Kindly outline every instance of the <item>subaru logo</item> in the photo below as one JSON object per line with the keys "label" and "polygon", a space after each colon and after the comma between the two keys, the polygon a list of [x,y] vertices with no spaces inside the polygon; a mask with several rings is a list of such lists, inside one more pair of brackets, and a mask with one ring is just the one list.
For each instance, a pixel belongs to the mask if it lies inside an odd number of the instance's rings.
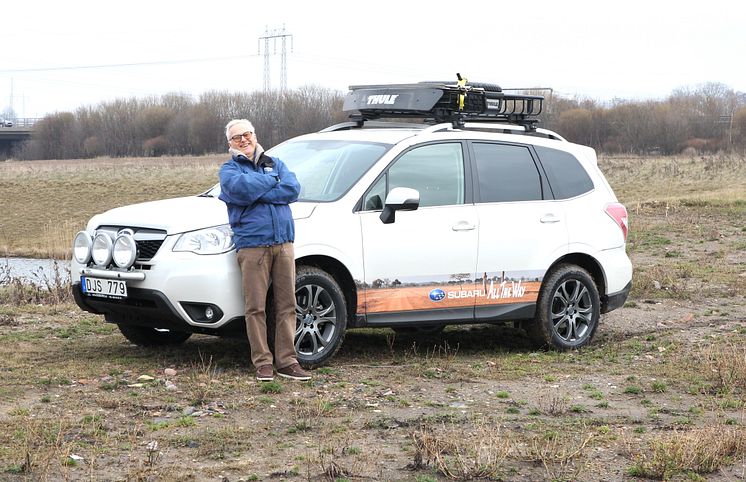
{"label": "subaru logo", "polygon": [[441,289],[434,289],[429,293],[429,297],[432,301],[437,302],[442,301],[446,296],[446,292]]}

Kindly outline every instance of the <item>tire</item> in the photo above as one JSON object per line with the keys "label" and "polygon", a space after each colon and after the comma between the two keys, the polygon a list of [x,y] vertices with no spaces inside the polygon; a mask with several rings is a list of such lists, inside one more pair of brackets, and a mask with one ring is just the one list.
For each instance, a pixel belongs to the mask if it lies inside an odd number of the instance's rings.
{"label": "tire", "polygon": [[593,279],[587,271],[575,265],[561,264],[552,270],[542,285],[539,294],[535,319],[527,328],[528,335],[533,341],[542,346],[546,346],[559,350],[577,349],[590,343],[594,336],[600,319],[600,300],[597,287]]}
{"label": "tire", "polygon": [[341,347],[344,339],[347,322],[347,307],[342,291],[333,276],[318,268],[306,267],[299,267],[296,274],[296,323],[295,345],[299,363],[305,368],[313,368],[322,365],[334,356]]}
{"label": "tire", "polygon": [[142,326],[126,325],[117,325],[123,336],[132,343],[139,346],[148,347],[172,345],[177,345],[183,343],[193,334],[188,332],[165,330]]}

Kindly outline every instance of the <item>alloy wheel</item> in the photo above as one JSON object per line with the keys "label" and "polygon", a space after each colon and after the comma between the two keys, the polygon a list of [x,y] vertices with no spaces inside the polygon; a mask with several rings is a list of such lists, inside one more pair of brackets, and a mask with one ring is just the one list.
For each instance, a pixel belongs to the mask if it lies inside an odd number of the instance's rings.
{"label": "alloy wheel", "polygon": [[337,316],[335,303],[331,295],[324,287],[313,284],[308,284],[297,288],[296,293],[296,320],[295,347],[299,355],[311,356],[324,351],[333,339],[337,330]]}
{"label": "alloy wheel", "polygon": [[593,305],[589,290],[582,282],[576,279],[568,279],[559,286],[553,296],[551,312],[552,325],[558,336],[567,342],[575,342],[588,336],[593,326]]}

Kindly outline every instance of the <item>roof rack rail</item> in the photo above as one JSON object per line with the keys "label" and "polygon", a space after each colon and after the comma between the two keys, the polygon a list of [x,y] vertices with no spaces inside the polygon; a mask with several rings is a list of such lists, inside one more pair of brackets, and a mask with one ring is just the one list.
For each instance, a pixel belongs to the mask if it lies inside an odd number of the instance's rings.
{"label": "roof rack rail", "polygon": [[360,85],[351,86],[343,105],[343,112],[350,112],[350,118],[360,125],[369,120],[384,118],[419,118],[431,123],[451,122],[455,128],[462,127],[466,121],[493,122],[508,122],[524,126],[528,130],[534,130],[538,121],[535,117],[542,113],[544,97],[535,95],[507,94],[496,84],[470,83],[458,73],[458,82],[454,83],[435,81],[406,84]]}
{"label": "roof rack rail", "polygon": [[399,122],[367,121],[361,118],[357,118],[355,120],[339,123],[325,128],[318,132],[329,132],[354,129],[359,128],[392,128],[409,129],[416,128],[422,125],[411,122],[407,123]]}
{"label": "roof rack rail", "polygon": [[560,141],[567,142],[565,138],[553,131],[547,129],[534,127],[533,129],[529,129],[522,125],[511,123],[483,123],[479,122],[475,123],[469,122],[464,125],[464,129],[470,129],[488,131],[493,131],[505,133],[523,133]]}

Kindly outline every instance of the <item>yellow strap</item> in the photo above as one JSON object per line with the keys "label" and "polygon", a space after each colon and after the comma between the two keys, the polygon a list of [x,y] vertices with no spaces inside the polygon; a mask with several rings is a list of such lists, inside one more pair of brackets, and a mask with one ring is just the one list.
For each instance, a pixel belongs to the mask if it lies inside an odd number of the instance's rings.
{"label": "yellow strap", "polygon": [[[465,99],[466,95],[465,93],[461,93],[460,95],[459,93],[459,109],[460,111],[464,109]],[[467,82],[467,78],[459,76],[459,79],[457,83],[457,86],[465,90],[465,86]]]}

